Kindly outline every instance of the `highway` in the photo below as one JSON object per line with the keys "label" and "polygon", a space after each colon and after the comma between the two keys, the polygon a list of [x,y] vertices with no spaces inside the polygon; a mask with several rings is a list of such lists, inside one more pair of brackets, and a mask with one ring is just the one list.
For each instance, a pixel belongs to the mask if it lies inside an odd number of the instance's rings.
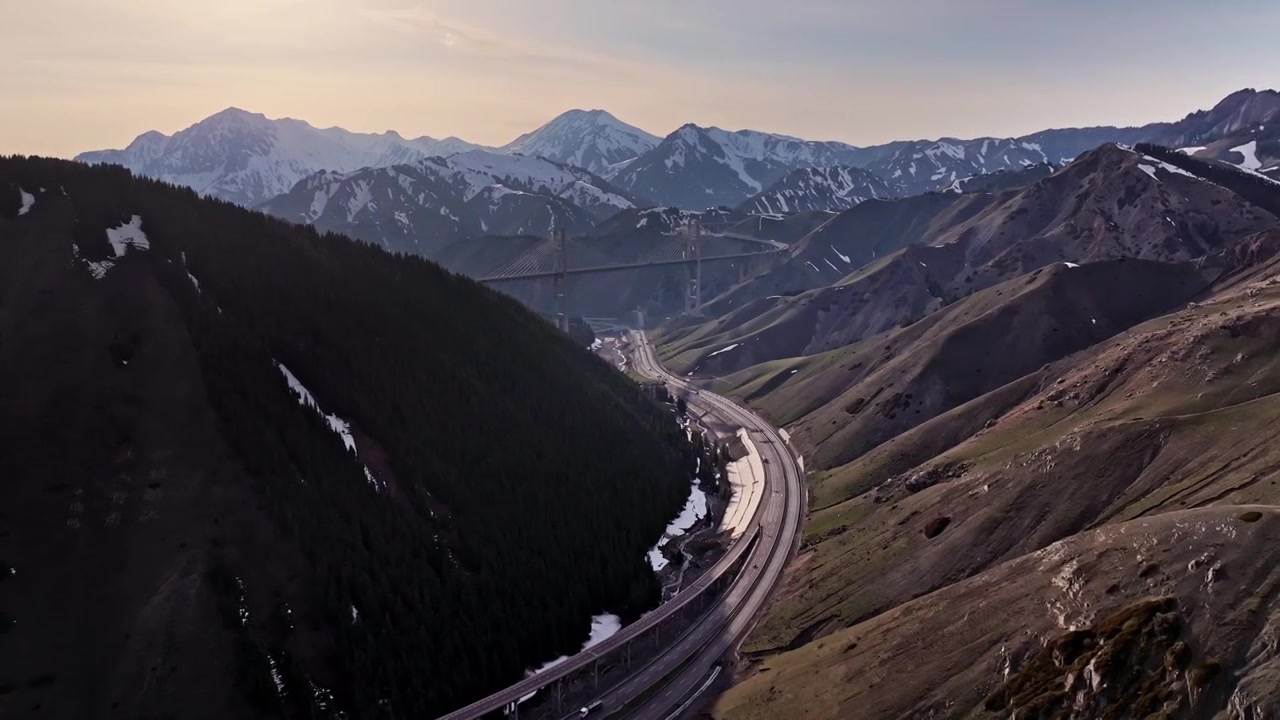
{"label": "highway", "polygon": [[[690,703],[695,693],[706,689],[706,681],[725,654],[736,648],[755,624],[795,549],[804,505],[803,476],[795,457],[777,430],[751,411],[725,398],[700,389],[698,395],[688,398],[691,404],[707,408],[730,423],[744,427],[763,455],[768,486],[759,519],[762,535],[744,570],[721,603],[724,613],[711,613],[705,627],[697,627],[677,646],[668,651],[666,664],[673,670],[688,663],[678,674],[640,706],[617,716],[638,719],[677,717]],[[657,361],[653,349],[643,331],[632,332],[636,347],[632,366],[640,373],[678,387],[687,386],[686,381],[665,371]],[[640,695],[643,678],[633,678],[616,691],[617,695],[634,697]]]}
{"label": "highway", "polygon": [[[677,613],[738,562],[749,551],[743,567],[718,604],[650,661],[631,669],[631,675],[598,698],[604,704],[592,717],[664,718],[683,706],[704,683],[721,657],[736,646],[753,626],[795,548],[804,501],[802,475],[797,462],[777,430],[750,411],[726,399],[703,390],[687,398],[692,407],[710,412],[729,425],[744,427],[764,458],[765,494],[747,531],[715,565],[673,598],[603,642],[576,655],[552,669],[529,678],[444,716],[442,720],[472,720],[500,710],[525,696],[586,669]],[[687,387],[686,380],[667,373],[659,364],[644,332],[633,331],[633,361],[636,371],[677,388]]]}

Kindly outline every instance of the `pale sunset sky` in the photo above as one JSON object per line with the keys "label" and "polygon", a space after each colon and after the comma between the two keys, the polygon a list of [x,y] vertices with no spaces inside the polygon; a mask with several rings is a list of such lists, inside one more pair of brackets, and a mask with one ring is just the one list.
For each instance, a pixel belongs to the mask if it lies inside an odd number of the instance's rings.
{"label": "pale sunset sky", "polygon": [[72,157],[80,151],[123,146],[150,128],[170,134],[228,106],[367,133],[393,129],[406,136],[456,137],[499,146],[569,108],[600,108],[660,136],[686,122],[762,130],[866,145],[896,139],[1017,135],[1052,127],[1175,120],[1242,87],[1280,87],[1280,47],[1264,30],[1280,26],[1280,2],[1271,0],[600,0],[3,0],[0,50],[0,152]]}

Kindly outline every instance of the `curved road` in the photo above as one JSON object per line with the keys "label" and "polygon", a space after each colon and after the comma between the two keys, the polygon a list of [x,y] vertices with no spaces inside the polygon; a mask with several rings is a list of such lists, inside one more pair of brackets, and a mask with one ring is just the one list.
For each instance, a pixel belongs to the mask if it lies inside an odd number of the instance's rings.
{"label": "curved road", "polygon": [[[726,653],[736,648],[756,622],[796,546],[804,499],[803,474],[793,453],[778,431],[753,412],[727,399],[701,389],[689,399],[690,403],[708,409],[723,420],[745,428],[764,458],[767,487],[760,517],[761,537],[743,571],[721,602],[724,612],[707,615],[708,627],[697,627],[677,645],[670,649],[672,672],[684,662],[684,668],[641,705],[622,716],[632,718],[657,718],[678,717],[707,686],[706,680]],[[652,347],[643,331],[633,332],[636,343],[633,366],[640,373],[679,387],[689,387],[688,382],[665,371],[657,361]],[[627,688],[638,680],[634,678],[618,688],[618,694],[634,697],[644,691],[640,688]],[[676,658],[693,658],[676,662]]]}
{"label": "curved road", "polygon": [[[745,428],[763,457],[765,476],[765,493],[750,527],[724,556],[698,580],[652,612],[600,644],[539,675],[531,677],[447,715],[442,720],[472,720],[497,710],[568,675],[581,671],[672,616],[697,597],[700,592],[732,567],[744,552],[750,551],[742,569],[718,604],[653,659],[633,669],[629,677],[598,698],[603,704],[592,717],[612,715],[650,719],[678,715],[689,703],[721,657],[738,645],[757,619],[796,545],[804,497],[799,465],[778,432],[752,412],[724,398],[703,390],[687,398],[690,405],[710,412],[728,424]],[[634,368],[640,373],[679,388],[689,387],[686,380],[669,374],[660,366],[644,332],[634,332]],[[753,545],[750,541],[758,532],[759,541]]]}

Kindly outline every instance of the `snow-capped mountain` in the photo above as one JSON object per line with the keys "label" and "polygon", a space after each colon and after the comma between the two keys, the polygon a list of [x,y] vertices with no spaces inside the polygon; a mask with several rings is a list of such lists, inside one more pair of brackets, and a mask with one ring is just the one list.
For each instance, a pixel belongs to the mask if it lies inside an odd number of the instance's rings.
{"label": "snow-capped mountain", "polygon": [[949,188],[961,179],[1043,163],[1059,165],[1106,142],[1137,143],[1168,126],[1159,124],[1137,128],[1094,128],[1049,130],[1018,138],[992,138],[901,141],[861,148],[837,142],[817,142],[747,130],[732,132],[686,124],[645,154],[602,171],[616,185],[664,204],[692,208],[720,205],[737,206],[760,194],[793,171],[808,168],[861,168],[886,181],[889,195],[902,196]]}
{"label": "snow-capped mountain", "polygon": [[628,164],[611,178],[615,184],[636,194],[648,197],[662,204],[694,209],[722,205],[735,206],[780,180],[790,171],[805,167],[825,167],[860,164],[870,156],[857,148],[843,143],[807,141],[791,137],[748,130],[731,132],[712,127],[707,128],[686,124],[665,138],[655,147]]}
{"label": "snow-capped mountain", "polygon": [[[1154,142],[1272,176],[1280,175],[1280,92],[1245,90],[1229,95],[1210,110],[1195,112],[1180,121],[1125,128],[1109,127],[1051,129],[1019,137],[898,141],[862,148],[837,142],[818,142],[748,130],[732,132],[688,123],[661,140],[600,110],[571,110],[495,152],[535,156],[583,167],[631,194],[664,205],[695,209],[717,206],[737,207],[800,168],[862,168],[886,181],[892,194],[902,196],[952,188],[966,179],[1048,163],[1058,167],[1101,145]],[[296,119],[271,120],[233,107],[171,136],[152,131],[139,136],[127,149],[84,153],[77,160],[119,163],[140,174],[159,178],[242,204],[253,205],[291,189],[301,179],[321,170],[345,173],[361,168],[413,163],[430,156],[447,156],[479,147],[458,139],[404,138],[395,133],[359,134],[336,128],[318,129]]]}
{"label": "snow-capped mountain", "polygon": [[231,107],[169,137],[154,130],[141,135],[123,150],[108,150],[82,153],[75,159],[89,163],[113,163],[123,165],[134,173],[193,188],[199,192],[250,207],[291,189],[299,180],[321,170],[345,172],[365,167],[380,167],[416,161],[425,157],[462,151],[478,147],[456,138],[438,140],[427,137],[406,139],[392,131],[381,134],[354,133],[338,128],[318,129],[303,121],[287,118],[275,120]]}
{"label": "snow-capped mountain", "polygon": [[958,180],[1005,170],[1017,169],[1051,161],[1040,144],[1009,139],[986,138],[966,141],[947,138],[938,141],[914,143],[869,168],[895,186],[901,195],[911,195],[952,186]]}
{"label": "snow-capped mountain", "polygon": [[633,159],[657,145],[660,138],[625,123],[604,110],[569,110],[534,131],[525,134],[498,150],[502,152],[542,157],[583,168],[601,174],[610,166]]}
{"label": "snow-capped mountain", "polygon": [[934,141],[916,141],[905,143],[892,154],[864,167],[883,178],[902,196],[953,188],[958,181],[1006,171],[1014,171],[1041,164],[1061,167],[1080,155],[1106,143],[1136,144],[1165,128],[1164,123],[1136,128],[1072,128],[1048,130],[1017,138],[998,138],[988,137],[965,140],[945,138]]}
{"label": "snow-capped mountain", "polygon": [[756,214],[773,215],[816,210],[843,211],[869,199],[887,199],[895,196],[889,185],[877,175],[855,167],[838,166],[822,168],[803,168],[794,170],[762,192],[750,198],[739,206],[739,210]]}
{"label": "snow-capped mountain", "polygon": [[633,199],[585,170],[540,158],[473,150],[446,157],[431,157],[408,164],[343,173],[322,171],[304,179],[287,193],[267,201],[260,209],[282,218],[357,237],[393,251],[429,255],[455,240],[486,235],[548,235],[557,227],[580,233],[613,214],[635,206]]}

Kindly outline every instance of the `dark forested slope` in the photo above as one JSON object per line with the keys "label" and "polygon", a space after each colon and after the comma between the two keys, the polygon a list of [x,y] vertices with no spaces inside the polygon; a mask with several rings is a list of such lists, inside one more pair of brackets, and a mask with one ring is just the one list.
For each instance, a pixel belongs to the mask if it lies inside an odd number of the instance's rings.
{"label": "dark forested slope", "polygon": [[325,715],[423,717],[441,712],[520,677],[526,667],[577,647],[587,637],[589,615],[607,610],[633,617],[657,600],[657,587],[644,555],[686,498],[695,454],[671,416],[620,375],[512,301],[429,263],[275,220],[122,171],[52,160],[0,158],[0,547],[0,717],[220,717]]}

